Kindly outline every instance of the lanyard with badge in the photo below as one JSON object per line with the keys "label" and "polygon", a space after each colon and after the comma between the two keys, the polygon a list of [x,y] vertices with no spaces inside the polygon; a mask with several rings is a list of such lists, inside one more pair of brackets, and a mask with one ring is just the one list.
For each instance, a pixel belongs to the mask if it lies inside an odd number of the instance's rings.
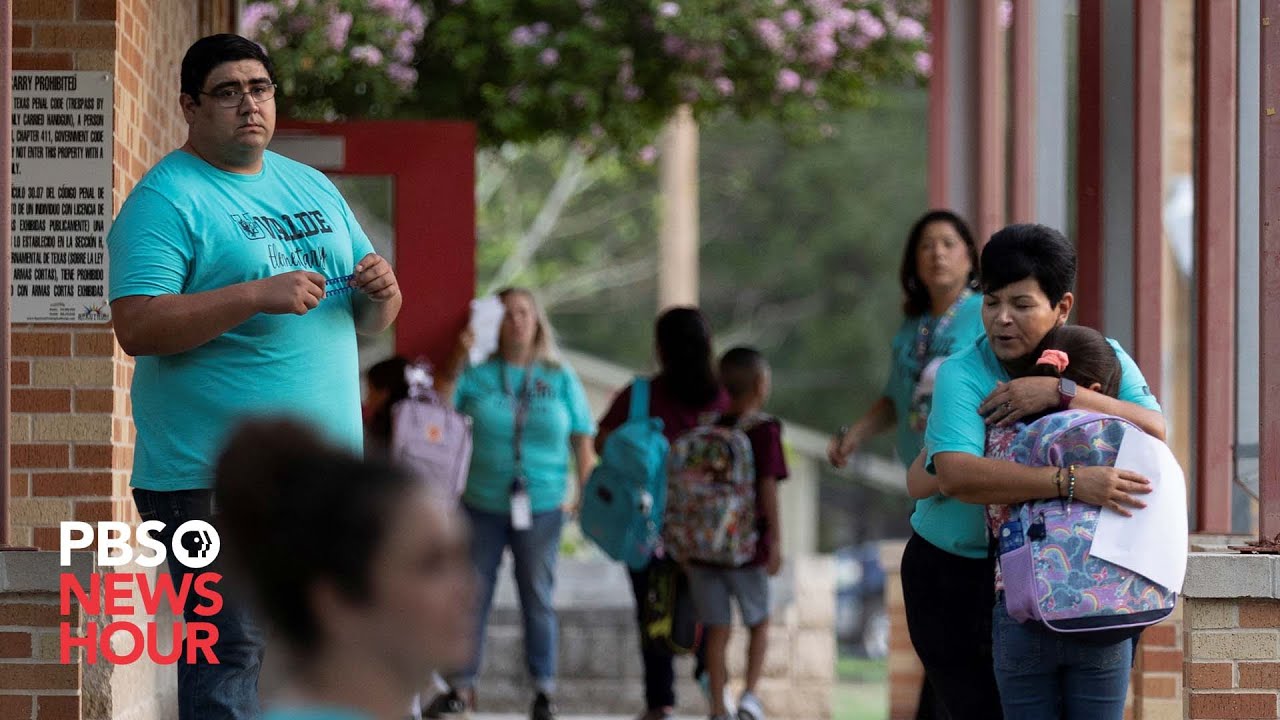
{"label": "lanyard with badge", "polygon": [[533,374],[533,365],[527,367],[518,396],[512,393],[507,372],[507,364],[500,361],[499,368],[504,396],[513,400],[513,438],[514,476],[511,486],[511,519],[513,530],[528,530],[532,523],[532,512],[527,480],[524,475],[522,464],[522,439],[530,404],[530,379]]}
{"label": "lanyard with badge", "polygon": [[926,316],[922,316],[918,322],[912,358],[917,368],[917,374],[914,380],[913,396],[908,412],[908,426],[918,432],[924,432],[931,407],[934,382],[938,368],[943,358],[935,356],[941,348],[935,348],[938,338],[945,333],[952,323],[961,306],[974,294],[970,288],[965,288],[953,303],[931,328]]}

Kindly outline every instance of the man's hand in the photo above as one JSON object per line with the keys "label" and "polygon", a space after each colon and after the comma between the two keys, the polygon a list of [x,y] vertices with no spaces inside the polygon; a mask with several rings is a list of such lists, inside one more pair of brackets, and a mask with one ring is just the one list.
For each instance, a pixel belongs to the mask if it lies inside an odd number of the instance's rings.
{"label": "man's hand", "polygon": [[325,296],[326,277],[318,273],[306,271],[293,271],[254,281],[257,304],[260,312],[271,314],[290,314],[303,315],[318,306]]}
{"label": "man's hand", "polygon": [[386,302],[398,296],[400,292],[397,279],[391,265],[382,257],[374,253],[369,253],[356,264],[351,285],[365,294],[371,301],[379,303]]}

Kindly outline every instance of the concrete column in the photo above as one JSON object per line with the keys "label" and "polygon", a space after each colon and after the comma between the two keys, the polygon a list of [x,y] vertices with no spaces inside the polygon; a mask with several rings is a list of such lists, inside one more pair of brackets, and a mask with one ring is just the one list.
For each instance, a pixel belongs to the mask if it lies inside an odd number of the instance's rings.
{"label": "concrete column", "polygon": [[[1237,159],[1237,285],[1236,308],[1236,409],[1237,429],[1235,441],[1236,476],[1256,493],[1258,486],[1259,402],[1259,316],[1259,227],[1260,129],[1258,121],[1261,111],[1258,89],[1260,85],[1260,0],[1239,0],[1238,28]],[[1232,531],[1239,533],[1254,533],[1254,501],[1240,486],[1235,486],[1232,504]]]}
{"label": "concrete column", "polygon": [[1037,0],[1029,4],[1034,12],[1034,119],[1033,220],[1063,231],[1068,232],[1067,170],[1068,164],[1067,119],[1067,46],[1065,30],[1068,0]]}
{"label": "concrete column", "polygon": [[660,309],[676,305],[697,305],[699,295],[698,130],[689,107],[681,106],[664,132],[661,166],[661,188],[664,206],[660,235],[658,276]]}

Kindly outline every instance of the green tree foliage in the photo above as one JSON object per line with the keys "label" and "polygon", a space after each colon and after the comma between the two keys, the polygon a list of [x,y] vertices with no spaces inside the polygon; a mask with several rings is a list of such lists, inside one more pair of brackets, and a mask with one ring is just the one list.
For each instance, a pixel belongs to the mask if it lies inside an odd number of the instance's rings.
{"label": "green tree foliage", "polygon": [[815,136],[818,119],[830,111],[865,105],[877,84],[927,73],[925,0],[335,0],[267,0],[246,5],[241,20],[247,34],[267,46],[280,72],[282,109],[298,118],[403,117],[459,119],[475,122],[482,147],[567,138],[591,155],[617,148],[633,152],[646,146],[678,106],[687,105],[703,120],[729,111],[743,118],[773,118],[795,139]]}
{"label": "green tree foliage", "polygon": [[[926,209],[925,150],[926,96],[920,89],[886,92],[877,107],[832,116],[832,138],[797,148],[774,124],[727,119],[701,127],[701,297],[722,349],[735,342],[757,345],[775,366],[773,411],[816,428],[830,429],[857,416],[879,395],[888,372],[888,341],[902,319],[897,273],[907,228]],[[565,146],[550,142],[503,162],[502,188],[480,207],[478,269],[481,289],[516,281],[540,288],[566,345],[635,368],[649,368],[652,362],[652,324],[656,306],[655,259],[659,222],[654,171],[614,159],[591,165],[601,169],[564,209],[555,231],[523,268],[496,281],[564,165]]]}

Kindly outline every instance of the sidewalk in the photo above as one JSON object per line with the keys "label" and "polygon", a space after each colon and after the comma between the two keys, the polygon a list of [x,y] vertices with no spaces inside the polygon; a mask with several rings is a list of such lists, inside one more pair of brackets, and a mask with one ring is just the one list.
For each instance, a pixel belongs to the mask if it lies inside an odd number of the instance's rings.
{"label": "sidewalk", "polygon": [[[627,715],[559,715],[560,720],[634,720],[635,716]],[[471,720],[527,720],[529,714],[471,714]],[[702,716],[695,717],[691,716],[680,716],[675,720],[705,720]]]}

